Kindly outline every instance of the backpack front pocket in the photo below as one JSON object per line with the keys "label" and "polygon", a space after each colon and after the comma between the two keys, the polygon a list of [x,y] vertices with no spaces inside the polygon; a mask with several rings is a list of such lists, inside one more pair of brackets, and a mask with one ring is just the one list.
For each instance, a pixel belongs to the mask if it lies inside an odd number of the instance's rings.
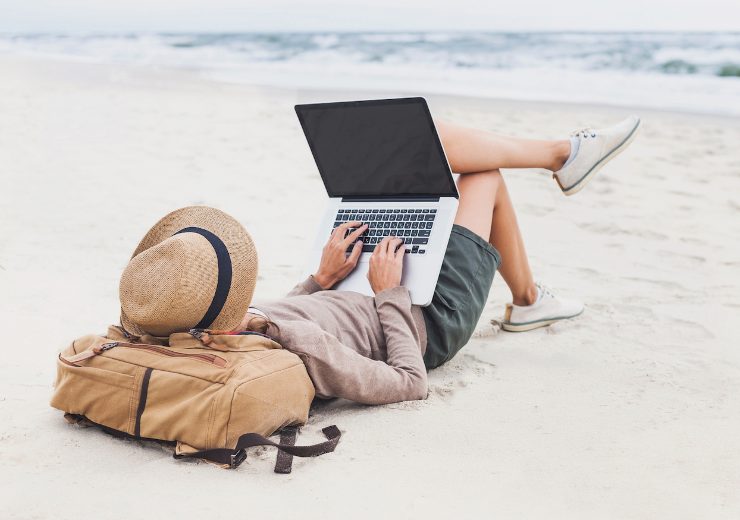
{"label": "backpack front pocket", "polygon": [[72,365],[59,361],[54,395],[51,402],[52,406],[68,413],[82,415],[92,421],[129,434],[133,433],[134,408],[138,399],[135,394],[136,376],[115,372],[96,367]]}
{"label": "backpack front pocket", "polygon": [[213,431],[214,415],[220,396],[223,392],[223,385],[217,384],[183,374],[147,368],[141,387],[136,416],[135,435],[145,438],[156,438],[166,440],[180,440],[201,449],[210,448],[213,435],[222,433]]}

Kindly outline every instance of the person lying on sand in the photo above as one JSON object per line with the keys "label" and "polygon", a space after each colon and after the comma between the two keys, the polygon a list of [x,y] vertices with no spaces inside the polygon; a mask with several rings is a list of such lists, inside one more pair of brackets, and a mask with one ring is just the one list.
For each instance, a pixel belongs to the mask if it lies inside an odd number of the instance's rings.
{"label": "person lying on sand", "polygon": [[453,172],[458,173],[459,205],[431,306],[412,306],[408,291],[400,285],[404,252],[401,239],[387,236],[371,255],[368,276],[375,298],[345,291],[330,290],[356,267],[362,245],[356,245],[349,256],[344,251],[368,227],[359,221],[345,223],[337,227],[326,244],[317,272],[296,286],[286,297],[275,302],[254,304],[238,328],[264,332],[303,359],[320,397],[341,397],[362,403],[375,404],[421,399],[427,396],[427,372],[451,359],[468,342],[481,315],[495,273],[498,269],[512,294],[512,303],[506,306],[502,327],[506,331],[527,331],[580,315],[584,307],[580,302],[555,295],[533,277],[511,199],[500,168],[544,168],[550,170],[565,195],[580,192],[602,166],[629,145],[641,123],[637,117],[631,117],[614,126],[601,130],[585,129],[574,134],[570,139],[550,141],[513,138],[436,121],[437,128]]}
{"label": "person lying on sand", "polygon": [[[266,334],[303,360],[319,398],[344,398],[364,404],[382,404],[427,398],[427,371],[448,362],[468,342],[481,315],[497,269],[512,293],[512,302],[506,305],[502,326],[507,331],[527,331],[580,315],[584,307],[580,302],[555,295],[543,285],[535,282],[501,168],[544,168],[550,170],[566,196],[579,192],[600,168],[628,146],[640,125],[640,120],[634,116],[603,130],[584,129],[568,139],[548,141],[507,137],[437,121],[437,128],[453,172],[461,174],[458,180],[459,205],[431,305],[422,308],[411,303],[409,291],[400,284],[405,250],[399,237],[385,237],[370,256],[368,278],[375,297],[331,289],[357,266],[362,246],[359,241],[348,255],[347,249],[368,227],[359,221],[343,223],[333,231],[323,251],[318,271],[297,285],[284,299],[256,304],[247,311],[256,273],[256,261],[248,263],[254,272],[233,274],[249,278],[249,296],[222,295],[230,314],[214,311],[216,318],[179,320],[176,327],[159,328],[161,334],[201,327],[223,328],[232,333],[254,332]],[[122,326],[130,332],[140,327],[132,321],[153,319],[148,309],[170,308],[180,300],[174,297],[162,302],[155,299],[178,293],[171,286],[179,281],[155,271],[155,264],[135,256],[130,264],[146,262],[147,267],[121,279]],[[220,228],[213,218],[232,221],[231,217],[211,208],[185,208],[166,217],[153,229],[174,225],[171,221],[192,214],[195,221],[169,238],[174,257],[152,252],[146,254],[158,262],[177,263],[178,269],[197,275],[197,265],[184,266],[189,242],[199,243],[193,229],[218,244],[212,235],[215,229],[240,227],[237,223]],[[189,300],[178,315],[201,315]],[[233,300],[244,300],[240,313],[234,312]],[[200,221],[194,217],[202,212],[208,216]],[[210,232],[201,231],[206,224],[214,226]]]}

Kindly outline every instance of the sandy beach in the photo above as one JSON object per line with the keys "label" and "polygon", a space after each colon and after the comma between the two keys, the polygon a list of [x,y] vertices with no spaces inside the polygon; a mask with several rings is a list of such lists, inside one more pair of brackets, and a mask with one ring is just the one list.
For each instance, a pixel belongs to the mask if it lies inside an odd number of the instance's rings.
{"label": "sandy beach", "polygon": [[[0,321],[5,356],[0,371],[0,518],[296,518],[671,518],[738,518],[740,514],[740,242],[740,119],[639,109],[644,125],[637,140],[580,194],[566,199],[545,170],[504,171],[537,278],[565,295],[581,298],[587,306],[582,318],[524,334],[505,333],[495,324],[511,294],[497,275],[474,339],[449,364],[431,372],[428,400],[369,408],[342,401],[317,404],[298,442],[318,441],[321,427],[336,423],[345,434],[336,452],[313,460],[296,459],[291,476],[273,474],[274,449],[251,450],[247,462],[235,471],[173,460],[169,451],[151,443],[118,440],[99,431],[71,426],[50,405],[57,352],[77,336],[102,331],[118,318],[118,278],[136,244],[153,222],[172,209],[193,204],[212,205],[237,217],[253,235],[261,258],[256,300],[277,299],[299,281],[326,195],[292,108],[298,102],[385,97],[424,93],[291,90],[212,82],[187,71],[0,56]],[[427,96],[435,117],[518,136],[555,138],[585,126],[609,125],[634,111],[624,108],[437,96]]]}

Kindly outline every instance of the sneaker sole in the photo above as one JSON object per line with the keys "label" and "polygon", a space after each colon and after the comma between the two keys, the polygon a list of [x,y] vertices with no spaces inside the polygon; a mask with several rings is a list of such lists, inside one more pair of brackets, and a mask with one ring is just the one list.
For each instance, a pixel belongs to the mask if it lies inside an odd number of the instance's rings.
{"label": "sneaker sole", "polygon": [[593,176],[607,163],[622,152],[634,139],[638,130],[641,126],[641,119],[638,119],[637,123],[625,140],[599,160],[582,178],[569,188],[564,188],[559,179],[554,172],[553,177],[556,181],[563,192],[566,196],[570,196],[582,190],[588,183]]}
{"label": "sneaker sole", "polygon": [[583,310],[577,314],[570,316],[552,318],[552,319],[541,320],[516,324],[508,322],[503,322],[501,325],[502,329],[508,332],[524,332],[547,326],[560,321],[574,318],[582,314]]}

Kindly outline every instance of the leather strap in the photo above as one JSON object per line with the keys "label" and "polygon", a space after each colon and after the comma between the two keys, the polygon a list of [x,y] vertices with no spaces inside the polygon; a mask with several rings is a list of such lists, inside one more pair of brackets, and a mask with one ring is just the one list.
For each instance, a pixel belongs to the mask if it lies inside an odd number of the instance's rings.
{"label": "leather strap", "polygon": [[[293,455],[282,450],[278,450],[276,460],[274,472],[281,474],[289,474],[292,470]],[[280,432],[280,444],[287,446],[295,446],[298,428],[293,426],[284,428]]]}
{"label": "leather strap", "polygon": [[[246,458],[246,449],[257,446],[272,446],[292,456],[307,457],[315,457],[334,451],[341,437],[341,433],[336,426],[332,425],[322,429],[323,434],[327,437],[327,441],[312,445],[296,446],[286,443],[276,443],[259,434],[253,433],[247,433],[240,436],[234,449],[220,448],[198,451],[185,454],[174,454],[174,458],[178,459],[185,458],[202,458],[220,464],[226,465],[232,469],[238,467]],[[279,468],[276,463],[276,470],[288,468],[283,463]]]}
{"label": "leather strap", "polygon": [[75,365],[79,362],[97,355],[98,354],[91,349],[89,349],[70,356],[66,356],[61,353],[59,355],[59,359],[68,364]]}

